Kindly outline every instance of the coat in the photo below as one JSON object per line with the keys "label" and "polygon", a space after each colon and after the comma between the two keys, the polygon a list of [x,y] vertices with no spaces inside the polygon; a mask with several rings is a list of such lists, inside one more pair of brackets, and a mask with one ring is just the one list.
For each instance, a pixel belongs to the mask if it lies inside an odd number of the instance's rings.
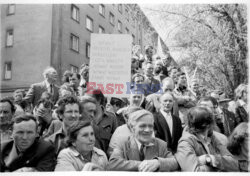
{"label": "coat", "polygon": [[182,135],[182,126],[181,121],[178,116],[176,116],[172,114],[173,125],[172,132],[172,138],[170,132],[169,127],[162,113],[161,112],[155,113],[154,114],[154,119],[155,135],[159,138],[168,143],[168,148],[174,153],[176,152],[178,143],[179,140]]}
{"label": "coat", "polygon": [[[120,171],[138,171],[139,164],[143,161],[140,161],[139,152],[138,146],[133,136],[130,136],[124,145],[115,148],[109,160],[109,170]],[[152,145],[146,147],[145,152],[145,160],[149,160],[156,159],[160,162],[160,166],[159,171],[169,171],[176,170],[178,169],[178,165],[175,158],[174,157],[170,151],[168,151],[167,147],[167,143],[157,138],[154,138],[153,142],[152,140]]]}
{"label": "coat", "polygon": [[[42,93],[47,91],[47,89],[45,81],[42,82],[33,84],[32,84],[25,97],[23,98],[33,105],[33,107],[36,106],[42,95]],[[59,86],[58,88],[55,84],[54,88],[54,92],[52,98],[52,102],[53,100],[54,104],[56,103],[59,97]]]}
{"label": "coat", "polygon": [[[189,130],[184,130],[181,138],[179,141],[177,151],[175,154],[175,156],[180,166],[182,171],[190,171],[188,172],[195,171],[238,171],[238,163],[233,157],[227,149],[214,134],[210,137],[211,141],[209,145],[208,144],[208,149],[204,146],[206,146],[203,141],[195,135],[189,132]],[[213,163],[213,167],[203,164],[199,162],[199,156],[205,155],[206,154],[210,154],[214,156],[215,158],[215,163]]]}
{"label": "coat", "polygon": [[37,138],[31,146],[23,153],[19,155],[7,166],[6,165],[4,161],[4,158],[8,156],[10,153],[14,144],[14,140],[7,141],[1,144],[1,169],[0,171],[3,172],[10,171],[10,172],[14,171],[23,167],[32,167],[36,169],[38,171],[54,171],[54,169],[56,162],[56,158],[55,149],[53,145],[48,142],[44,141],[43,139],[39,139]]}

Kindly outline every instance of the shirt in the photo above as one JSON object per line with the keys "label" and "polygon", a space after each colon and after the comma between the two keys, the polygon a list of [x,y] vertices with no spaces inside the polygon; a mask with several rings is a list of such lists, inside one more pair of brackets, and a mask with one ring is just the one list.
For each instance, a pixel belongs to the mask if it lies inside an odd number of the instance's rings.
{"label": "shirt", "polygon": [[[51,84],[47,81],[45,80],[46,87],[49,93],[53,94],[53,84]],[[51,89],[52,89],[52,90],[51,91]]]}
{"label": "shirt", "polygon": [[[62,150],[59,154],[57,160],[57,164],[55,170],[56,171],[82,171],[82,170],[84,167],[89,161],[82,156],[74,147],[69,147],[67,148]],[[104,152],[101,150],[94,147],[92,151],[92,154],[91,163],[93,163],[99,166],[105,170],[107,166],[108,162],[107,158]]]}
{"label": "shirt", "polygon": [[170,112],[168,113],[167,113],[161,109],[160,110],[160,111],[164,117],[168,125],[171,135],[172,136],[173,122],[172,116]]}

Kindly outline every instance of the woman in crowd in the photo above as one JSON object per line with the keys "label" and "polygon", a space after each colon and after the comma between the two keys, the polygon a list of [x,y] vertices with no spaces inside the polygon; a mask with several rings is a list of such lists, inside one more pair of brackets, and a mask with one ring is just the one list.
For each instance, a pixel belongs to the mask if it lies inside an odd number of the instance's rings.
{"label": "woman in crowd", "polygon": [[235,90],[236,107],[235,114],[236,112],[235,116],[236,114],[236,120],[237,124],[238,124],[242,122],[247,122],[249,121],[248,112],[247,105],[248,107],[247,100],[247,85],[245,84],[240,84]]}
{"label": "woman in crowd", "polygon": [[250,171],[249,160],[249,150],[248,146],[249,142],[249,134],[248,127],[249,127],[248,123],[244,122],[242,123],[241,123],[237,126],[229,137],[229,140],[227,148],[233,154],[234,158],[238,160],[240,169],[240,171]]}
{"label": "woman in crowd", "polygon": [[96,170],[101,171],[105,170],[108,162],[107,158],[104,152],[101,150],[94,147],[95,141],[94,131],[92,126],[90,122],[88,121],[80,121],[75,123],[70,127],[67,139],[68,148],[63,149],[59,154],[57,160],[57,164],[55,170],[56,171],[92,171]]}
{"label": "woman in crowd", "polygon": [[214,122],[213,115],[211,111],[205,107],[193,107],[187,114],[188,125],[188,129],[183,131],[182,137],[179,141],[178,145],[177,152],[175,156],[180,166],[182,171],[207,171],[205,172],[212,171],[238,171],[238,163],[233,157],[224,145],[213,135],[212,128]]}

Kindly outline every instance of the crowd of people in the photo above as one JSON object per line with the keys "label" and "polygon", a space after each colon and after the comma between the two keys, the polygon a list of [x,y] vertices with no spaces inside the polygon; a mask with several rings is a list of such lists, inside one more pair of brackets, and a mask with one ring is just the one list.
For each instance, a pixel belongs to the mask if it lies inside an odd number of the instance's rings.
{"label": "crowd of people", "polygon": [[223,91],[215,90],[204,92],[198,80],[194,78],[187,83],[187,76],[182,69],[172,65],[170,55],[154,57],[154,50],[152,46],[146,47],[144,56],[139,46],[135,46],[132,51],[130,92],[129,98],[106,97],[98,87],[88,91],[88,79],[89,67],[86,63],[82,65],[79,73],[74,73],[67,71],[63,74],[61,86],[55,85],[58,81],[58,72],[52,67],[46,68],[43,73],[44,81],[39,83],[32,84],[27,92],[21,89],[15,90],[12,97],[5,97],[0,100],[1,140],[1,172],[65,171],[135,171],[144,172],[197,171],[246,172],[250,171],[249,162],[249,132],[248,128],[249,112],[247,97],[247,85],[242,83],[235,90],[235,99],[228,99]]}

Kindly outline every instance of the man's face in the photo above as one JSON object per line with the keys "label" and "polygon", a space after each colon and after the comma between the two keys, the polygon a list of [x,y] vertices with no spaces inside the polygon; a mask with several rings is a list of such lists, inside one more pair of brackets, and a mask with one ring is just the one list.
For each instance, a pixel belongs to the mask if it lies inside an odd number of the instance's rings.
{"label": "man's face", "polygon": [[192,89],[194,92],[198,92],[199,90],[199,84],[197,82],[193,82],[192,85]]}
{"label": "man's face", "polygon": [[178,82],[179,86],[187,86],[187,82],[186,77],[185,75],[180,75],[178,79]]}
{"label": "man's face", "polygon": [[135,77],[134,80],[135,84],[142,84],[144,81],[143,77],[139,76]]}
{"label": "man's face", "polygon": [[137,140],[142,143],[145,144],[146,144],[150,143],[153,137],[152,138],[154,123],[153,117],[152,117],[149,115],[145,115],[145,116],[140,118],[132,128],[133,133]]}
{"label": "man's face", "polygon": [[162,94],[164,95],[160,98],[161,108],[162,110],[166,112],[170,112],[172,110],[174,102],[173,97],[168,93],[166,94]]}
{"label": "man's face", "polygon": [[133,106],[140,106],[141,100],[142,102],[142,94],[131,94],[130,97],[130,105]]}
{"label": "man's face", "polygon": [[169,77],[170,75],[170,79],[171,77],[176,84],[178,80],[176,79],[178,78],[177,76],[178,70],[177,69],[172,69],[172,72],[171,70]]}
{"label": "man's face", "polygon": [[80,114],[79,109],[79,105],[75,103],[76,104],[67,104],[65,105],[65,109],[63,115],[63,122],[67,130],[75,121],[79,120]]}
{"label": "man's face", "polygon": [[153,75],[154,68],[152,64],[148,63],[146,66],[145,70],[145,74],[148,75]]}
{"label": "man's face", "polygon": [[97,107],[96,104],[95,104],[91,102],[89,102],[85,103],[82,107],[83,107],[83,111],[91,118],[92,121],[94,119],[97,111]]}
{"label": "man's face", "polygon": [[153,54],[153,49],[150,47],[149,47],[146,52],[146,55],[150,58],[152,58]]}
{"label": "man's face", "polygon": [[23,95],[22,91],[15,91],[13,97],[14,97],[14,101],[17,102],[17,101],[21,101],[23,97]]}
{"label": "man's face", "polygon": [[38,121],[40,121],[37,123],[43,122],[41,121],[45,121],[47,124],[51,124],[50,123],[52,120],[52,111],[51,107],[45,107],[43,103],[40,103],[38,107],[36,108],[35,112],[35,116],[38,117]]}
{"label": "man's face", "polygon": [[166,67],[168,67],[170,65],[171,61],[170,57],[163,57],[162,60],[163,65]]}
{"label": "man's face", "polygon": [[79,80],[75,74],[73,76],[69,78],[70,82],[71,85],[76,88],[78,87],[80,83],[80,78]]}
{"label": "man's face", "polygon": [[1,124],[3,122],[11,121],[12,119],[13,114],[11,110],[11,105],[7,102],[1,102],[0,105],[0,120]]}
{"label": "man's face", "polygon": [[162,90],[163,88],[163,92],[168,92],[166,91],[172,92],[174,89],[174,83],[171,81],[166,81],[163,83]]}
{"label": "man's face", "polygon": [[56,70],[51,70],[47,75],[47,79],[49,83],[55,83],[57,81],[58,75]]}
{"label": "man's face", "polygon": [[139,62],[134,58],[132,58],[131,65],[132,70],[133,69],[137,69],[139,66]]}
{"label": "man's face", "polygon": [[18,149],[22,152],[28,149],[34,142],[37,136],[37,130],[36,123],[32,120],[28,120],[30,121],[23,121],[19,123],[15,123],[13,126],[13,131],[12,136],[15,144]]}

